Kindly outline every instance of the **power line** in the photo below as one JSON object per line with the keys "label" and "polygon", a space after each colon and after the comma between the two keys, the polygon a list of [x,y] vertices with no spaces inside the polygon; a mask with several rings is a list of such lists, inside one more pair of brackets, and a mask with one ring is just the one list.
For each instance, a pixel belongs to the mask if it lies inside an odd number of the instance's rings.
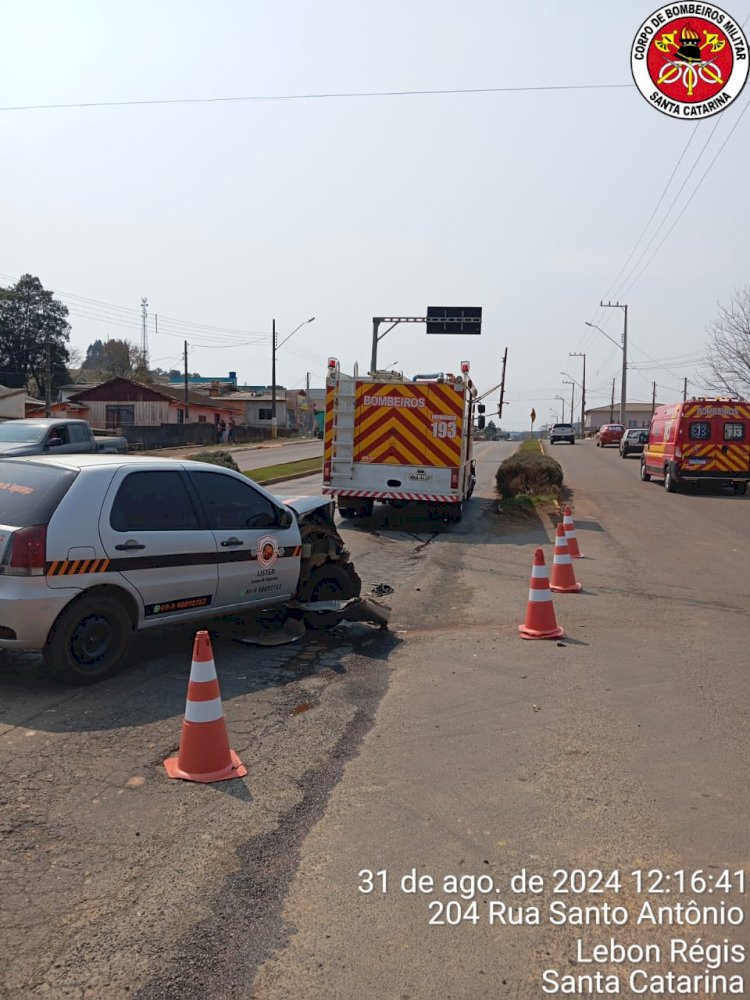
{"label": "power line", "polygon": [[489,94],[496,93],[542,92],[617,89],[634,89],[634,83],[609,84],[548,85],[471,88],[442,88],[438,89],[356,92],[330,92],[272,95],[232,96],[189,98],[152,99],[113,101],[97,101],[9,106],[0,107],[1,112],[149,106],[168,105],[193,105],[202,104],[280,102],[317,100],[423,96]]}

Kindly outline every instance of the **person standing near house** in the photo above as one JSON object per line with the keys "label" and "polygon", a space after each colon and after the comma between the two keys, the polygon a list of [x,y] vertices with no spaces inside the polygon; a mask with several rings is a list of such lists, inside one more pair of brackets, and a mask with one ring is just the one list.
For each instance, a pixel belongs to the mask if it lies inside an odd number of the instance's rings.
{"label": "person standing near house", "polygon": [[217,443],[221,444],[225,441],[226,422],[222,417],[217,424]]}
{"label": "person standing near house", "polygon": [[230,414],[227,431],[227,444],[236,444],[235,435],[235,428],[236,426],[233,414]]}

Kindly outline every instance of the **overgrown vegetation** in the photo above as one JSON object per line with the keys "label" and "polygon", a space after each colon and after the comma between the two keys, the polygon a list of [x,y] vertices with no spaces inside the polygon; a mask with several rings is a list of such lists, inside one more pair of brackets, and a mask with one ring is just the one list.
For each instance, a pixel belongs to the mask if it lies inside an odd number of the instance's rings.
{"label": "overgrown vegetation", "polygon": [[226,468],[239,472],[240,470],[230,453],[222,450],[213,450],[199,453],[195,455],[191,456],[191,460],[212,464]]}
{"label": "overgrown vegetation", "polygon": [[502,462],[496,473],[496,482],[499,493],[505,500],[521,496],[549,499],[558,499],[563,482],[563,471],[561,465],[550,457],[541,453],[537,440],[526,440],[511,457]]}

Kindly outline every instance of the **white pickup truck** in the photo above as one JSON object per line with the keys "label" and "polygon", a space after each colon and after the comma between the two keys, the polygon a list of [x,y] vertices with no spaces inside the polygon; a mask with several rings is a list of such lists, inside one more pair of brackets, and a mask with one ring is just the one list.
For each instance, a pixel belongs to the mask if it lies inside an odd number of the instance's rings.
{"label": "white pickup truck", "polygon": [[124,437],[95,436],[87,421],[78,419],[40,418],[7,420],[0,425],[0,458],[49,454],[76,454],[100,452],[109,453],[124,453],[128,451],[128,442]]}

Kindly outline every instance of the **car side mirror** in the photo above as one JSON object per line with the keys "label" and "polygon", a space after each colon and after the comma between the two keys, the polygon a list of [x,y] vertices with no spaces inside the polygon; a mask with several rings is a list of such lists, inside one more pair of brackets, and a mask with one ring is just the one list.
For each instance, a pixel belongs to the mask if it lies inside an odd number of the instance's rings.
{"label": "car side mirror", "polygon": [[283,528],[290,527],[294,522],[294,516],[290,510],[285,507],[279,509],[278,516],[278,525]]}

